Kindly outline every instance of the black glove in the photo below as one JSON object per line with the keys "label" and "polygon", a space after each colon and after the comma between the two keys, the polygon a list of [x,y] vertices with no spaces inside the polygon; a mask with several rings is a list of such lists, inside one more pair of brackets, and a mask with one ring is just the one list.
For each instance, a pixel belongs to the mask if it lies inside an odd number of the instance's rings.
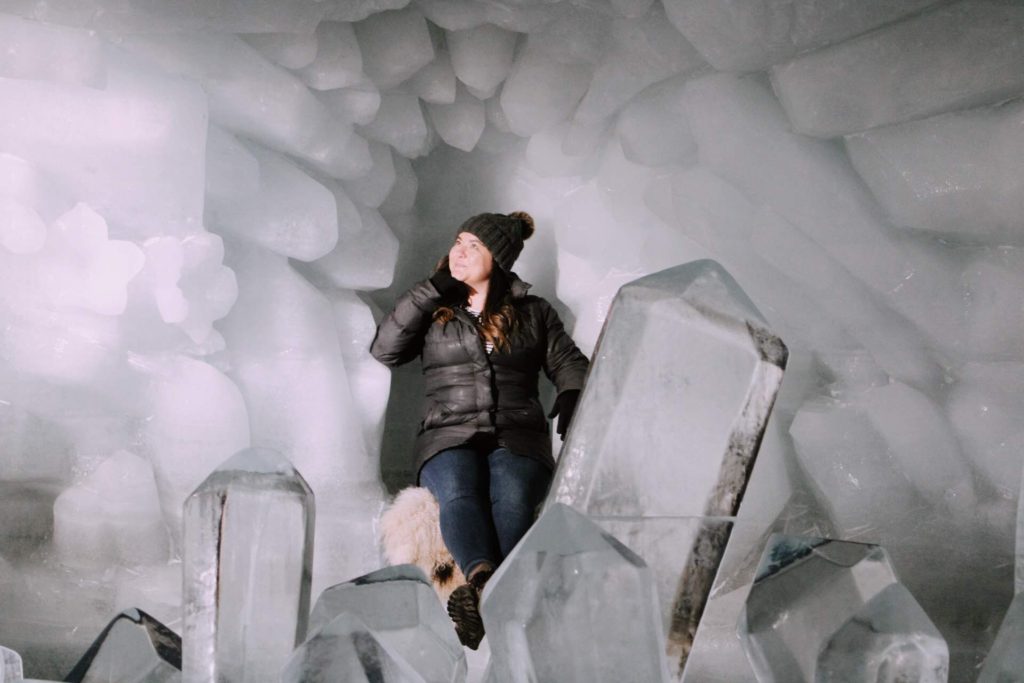
{"label": "black glove", "polygon": [[443,299],[454,301],[468,297],[468,290],[465,284],[453,277],[448,267],[444,266],[430,277],[430,281],[435,287],[441,295]]}
{"label": "black glove", "polygon": [[547,418],[553,418],[558,416],[556,431],[560,437],[564,440],[566,432],[574,414],[580,392],[579,390],[567,390],[560,393],[556,398],[554,405]]}

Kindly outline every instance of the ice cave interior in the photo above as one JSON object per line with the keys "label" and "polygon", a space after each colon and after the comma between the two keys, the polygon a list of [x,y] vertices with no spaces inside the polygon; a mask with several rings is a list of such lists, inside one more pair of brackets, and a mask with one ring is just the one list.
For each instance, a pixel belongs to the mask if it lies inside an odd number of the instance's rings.
{"label": "ice cave interior", "polygon": [[[948,646],[949,681],[976,681],[989,653],[1024,650],[1024,607],[1010,608],[1024,581],[1018,514],[1024,427],[1024,3],[1006,0],[0,0],[0,645],[19,655],[27,678],[62,680],[117,613],[136,607],[174,633],[182,633],[182,550],[188,496],[233,455],[246,449],[285,456],[316,498],[310,603],[328,588],[382,569],[376,526],[382,506],[412,479],[410,454],[423,384],[416,362],[390,371],[367,352],[378,321],[400,293],[429,274],[465,217],[484,211],[528,210],[537,222],[515,271],[553,304],[584,353],[593,354],[615,294],[627,283],[691,262],[720,264],[788,349],[788,365],[687,662],[685,681],[742,683],[764,678],[737,623],[756,621],[754,603],[777,579],[761,559],[766,546],[845,558],[874,577],[864,585],[925,616],[927,638]],[[627,402],[613,389],[591,399],[594,429],[614,423],[619,453],[650,464],[644,497],[679,499],[695,476],[675,424],[722,418],[716,399],[675,386],[670,372]],[[692,358],[698,345],[670,331],[602,349],[623,364],[643,345],[646,360]],[[586,520],[556,506],[558,517],[530,542],[538,549],[562,530],[603,558]],[[305,644],[310,657],[359,630],[342,618]],[[631,452],[632,430],[664,436],[665,451]],[[304,502],[273,523],[301,537]],[[816,603],[795,609],[810,628],[829,611]],[[617,506],[613,476],[594,489],[606,508]],[[399,656],[385,680],[416,680]],[[639,415],[648,403],[665,409],[660,423]],[[668,548],[675,531],[637,542]],[[469,680],[480,680],[485,663],[470,658]]]}

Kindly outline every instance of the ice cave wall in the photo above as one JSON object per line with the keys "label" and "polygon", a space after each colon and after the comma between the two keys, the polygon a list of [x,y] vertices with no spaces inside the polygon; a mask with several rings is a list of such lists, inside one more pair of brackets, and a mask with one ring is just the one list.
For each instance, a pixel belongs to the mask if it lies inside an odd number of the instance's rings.
{"label": "ice cave wall", "polygon": [[516,270],[556,303],[582,347],[592,349],[611,298],[622,283],[679,262],[710,256],[727,266],[791,349],[790,367],[741,518],[750,524],[731,546],[692,661],[696,680],[750,680],[734,638],[735,616],[768,529],[882,543],[899,573],[951,644],[954,680],[971,680],[1012,596],[1024,409],[1024,206],[1024,109],[1024,6],[1014,2],[621,0],[484,3],[438,0],[142,2],[2,0],[0,14],[0,321],[0,643],[25,653],[33,675],[57,677],[119,608],[138,605],[174,627],[180,590],[176,556],[182,500],[210,470],[244,445],[271,446],[285,453],[309,481],[318,500],[315,592],[378,566],[372,522],[387,493],[408,482],[407,448],[417,419],[418,369],[409,365],[390,376],[366,352],[378,316],[401,290],[427,274],[461,220],[476,211],[526,209],[538,223]]}

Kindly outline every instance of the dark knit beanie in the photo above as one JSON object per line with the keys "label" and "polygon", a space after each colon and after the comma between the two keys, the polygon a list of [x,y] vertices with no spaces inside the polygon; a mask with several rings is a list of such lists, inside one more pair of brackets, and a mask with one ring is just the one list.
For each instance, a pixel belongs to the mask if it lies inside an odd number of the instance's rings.
{"label": "dark knit beanie", "polygon": [[527,212],[517,211],[509,214],[483,213],[467,219],[460,227],[457,233],[468,232],[478,237],[491,253],[494,260],[506,273],[511,273],[513,264],[523,249],[524,240],[528,239],[534,232],[534,221]]}

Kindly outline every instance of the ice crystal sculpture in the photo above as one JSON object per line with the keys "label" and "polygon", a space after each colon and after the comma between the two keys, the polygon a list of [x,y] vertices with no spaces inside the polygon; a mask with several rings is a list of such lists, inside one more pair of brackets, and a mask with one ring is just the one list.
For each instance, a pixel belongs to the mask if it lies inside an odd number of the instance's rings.
{"label": "ice crystal sculpture", "polygon": [[488,583],[482,598],[482,614],[492,655],[489,682],[498,683],[527,680],[584,683],[635,681],[668,681],[668,673],[662,651],[663,633],[652,573],[642,559],[586,517],[566,505],[552,504],[505,560]]}
{"label": "ice crystal sculpture", "polygon": [[318,598],[310,616],[309,631],[313,635],[342,614],[354,616],[374,632],[375,637],[398,654],[427,681],[439,683],[460,683],[465,681],[467,669],[465,654],[456,636],[450,619],[442,607],[437,595],[421,570],[414,565],[399,565],[379,570],[351,581],[328,588]]}
{"label": "ice crystal sculpture", "polygon": [[783,683],[856,681],[946,683],[950,658],[946,642],[909,591],[898,582],[885,549],[876,545],[776,534],[771,537],[762,557],[758,573],[740,619],[739,635],[759,681]]}
{"label": "ice crystal sculpture", "polygon": [[287,459],[273,449],[251,448],[238,452],[213,472],[185,502],[184,582],[184,679],[190,681],[275,681],[295,646],[304,639],[308,619],[314,524],[314,500],[308,485]]}
{"label": "ice crystal sculpture", "polygon": [[65,679],[70,683],[102,683],[114,681],[131,681],[139,683],[178,683],[182,680],[181,673],[182,654],[180,637],[158,621],[141,610],[131,609],[123,612],[112,620]]}
{"label": "ice crystal sculpture", "polygon": [[789,352],[739,286],[719,264],[704,259],[668,269],[625,284],[614,299],[595,351],[591,370],[561,456],[548,501],[569,504],[597,519],[604,528],[638,546],[657,576],[664,608],[670,607],[669,651],[683,668],[726,544],[782,377]]}
{"label": "ice crystal sculpture", "polygon": [[1010,605],[991,649],[988,654],[977,683],[1019,683],[1024,681],[1024,623],[1024,594],[1018,593]]}

